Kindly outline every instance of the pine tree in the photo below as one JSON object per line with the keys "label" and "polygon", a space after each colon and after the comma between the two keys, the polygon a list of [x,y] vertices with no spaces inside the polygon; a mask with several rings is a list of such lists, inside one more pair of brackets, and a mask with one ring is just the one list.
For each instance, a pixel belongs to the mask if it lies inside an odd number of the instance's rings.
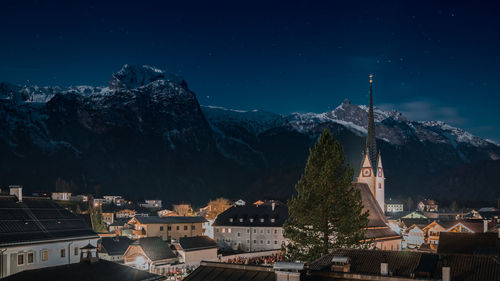
{"label": "pine tree", "polygon": [[311,261],[327,253],[330,249],[338,247],[358,247],[363,245],[364,231],[368,222],[368,212],[364,214],[360,191],[352,188],[353,170],[346,162],[342,146],[334,138],[330,131],[325,130],[314,147],[310,149],[309,157],[303,174],[296,185],[297,195],[293,197],[287,202],[289,213],[289,218],[284,226],[284,235],[291,242],[284,246],[285,258],[290,260]]}

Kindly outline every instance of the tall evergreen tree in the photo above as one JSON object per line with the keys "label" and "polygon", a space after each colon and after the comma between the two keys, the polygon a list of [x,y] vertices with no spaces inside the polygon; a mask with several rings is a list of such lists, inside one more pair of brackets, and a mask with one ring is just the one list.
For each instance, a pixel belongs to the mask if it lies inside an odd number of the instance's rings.
{"label": "tall evergreen tree", "polygon": [[339,142],[335,140],[330,131],[325,130],[314,147],[310,149],[309,157],[303,174],[296,185],[297,195],[293,197],[287,202],[289,213],[289,218],[284,226],[284,235],[290,242],[284,248],[285,257],[290,260],[311,261],[327,253],[329,249],[340,247],[358,247],[362,245],[364,240],[364,230],[368,222],[368,213],[364,212],[360,192],[352,187],[353,169],[346,163],[343,149]]}

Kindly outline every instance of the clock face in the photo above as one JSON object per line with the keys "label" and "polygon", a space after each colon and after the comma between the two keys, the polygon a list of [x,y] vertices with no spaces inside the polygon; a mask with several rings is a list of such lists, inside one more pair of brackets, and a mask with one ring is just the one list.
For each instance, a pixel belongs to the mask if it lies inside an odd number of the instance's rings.
{"label": "clock face", "polygon": [[367,168],[364,168],[362,171],[362,175],[365,177],[367,177],[371,175],[371,170]]}
{"label": "clock face", "polygon": [[378,177],[382,177],[382,168],[378,168]]}

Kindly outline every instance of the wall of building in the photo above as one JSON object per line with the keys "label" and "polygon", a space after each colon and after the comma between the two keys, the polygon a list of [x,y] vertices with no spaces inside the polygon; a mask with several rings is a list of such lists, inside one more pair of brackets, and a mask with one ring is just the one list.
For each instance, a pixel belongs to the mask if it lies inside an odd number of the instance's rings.
{"label": "wall of building", "polygon": [[137,224],[133,227],[137,230],[145,229],[145,235],[141,235],[136,238],[149,237],[160,237],[164,240],[173,239],[178,239],[181,237],[186,237],[199,236],[203,235],[202,222],[196,223],[162,224]]}
{"label": "wall of building", "polygon": [[401,239],[396,239],[394,240],[376,241],[375,243],[375,247],[381,250],[385,250],[400,251],[401,249]]}
{"label": "wall of building", "polygon": [[283,236],[283,229],[280,227],[234,227],[214,226],[214,234],[215,240],[220,247],[226,248],[239,249],[250,252],[253,251],[258,251],[280,249],[285,240]]}
{"label": "wall of building", "polygon": [[182,251],[180,251],[181,256],[182,256],[185,263],[194,264],[195,264],[199,265],[200,261],[204,260],[205,261],[217,260],[217,248],[210,248],[212,249],[207,249],[191,251],[186,252]]}
{"label": "wall of building", "polygon": [[[3,262],[2,271],[3,277],[7,276],[26,270],[36,269],[61,265],[80,262],[80,248],[86,246],[90,242],[93,246],[97,246],[97,239],[87,239],[83,240],[78,240],[61,242],[45,243],[31,245],[11,247],[7,248],[2,256]],[[23,265],[18,265],[18,256],[23,254]],[[33,253],[33,262],[28,264],[28,255]],[[47,260],[42,260],[42,257],[46,250],[47,256]],[[64,249],[64,257],[61,257],[61,250]],[[78,249],[75,256],[75,248]]]}

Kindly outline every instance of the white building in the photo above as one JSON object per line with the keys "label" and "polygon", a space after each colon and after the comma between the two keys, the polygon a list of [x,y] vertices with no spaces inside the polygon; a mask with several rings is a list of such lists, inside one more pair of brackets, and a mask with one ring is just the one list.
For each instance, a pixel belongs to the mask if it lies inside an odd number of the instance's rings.
{"label": "white building", "polygon": [[414,248],[419,248],[425,241],[425,233],[422,229],[415,225],[411,225],[407,230],[404,236],[404,241],[406,245],[406,247],[413,249]]}
{"label": "white building", "polygon": [[404,204],[399,200],[397,200],[389,198],[386,202],[386,211],[387,213],[394,212],[403,212],[404,210]]}
{"label": "white building", "polygon": [[51,195],[52,200],[56,200],[69,201],[71,198],[71,194],[73,193],[67,192],[53,192]]}
{"label": "white building", "polygon": [[80,262],[80,249],[90,244],[97,247],[98,236],[85,223],[83,219],[56,204],[47,198],[33,197],[22,197],[22,187],[11,188],[9,196],[0,196],[0,278],[8,276],[22,271],[75,263]]}
{"label": "white building", "polygon": [[155,208],[161,209],[162,207],[162,200],[145,200],[145,203],[139,204],[141,207],[148,208],[157,209]]}
{"label": "white building", "polygon": [[117,206],[121,206],[124,205],[124,198],[123,200],[122,196],[118,196],[114,195],[112,196],[106,195],[108,196],[103,196],[104,202],[106,204],[113,204]]}
{"label": "white building", "polygon": [[233,206],[218,216],[213,224],[215,242],[222,248],[247,251],[247,252],[280,249],[285,242],[283,235],[283,224],[288,217],[288,210],[285,204],[277,202],[268,202],[261,205],[255,205]]}

